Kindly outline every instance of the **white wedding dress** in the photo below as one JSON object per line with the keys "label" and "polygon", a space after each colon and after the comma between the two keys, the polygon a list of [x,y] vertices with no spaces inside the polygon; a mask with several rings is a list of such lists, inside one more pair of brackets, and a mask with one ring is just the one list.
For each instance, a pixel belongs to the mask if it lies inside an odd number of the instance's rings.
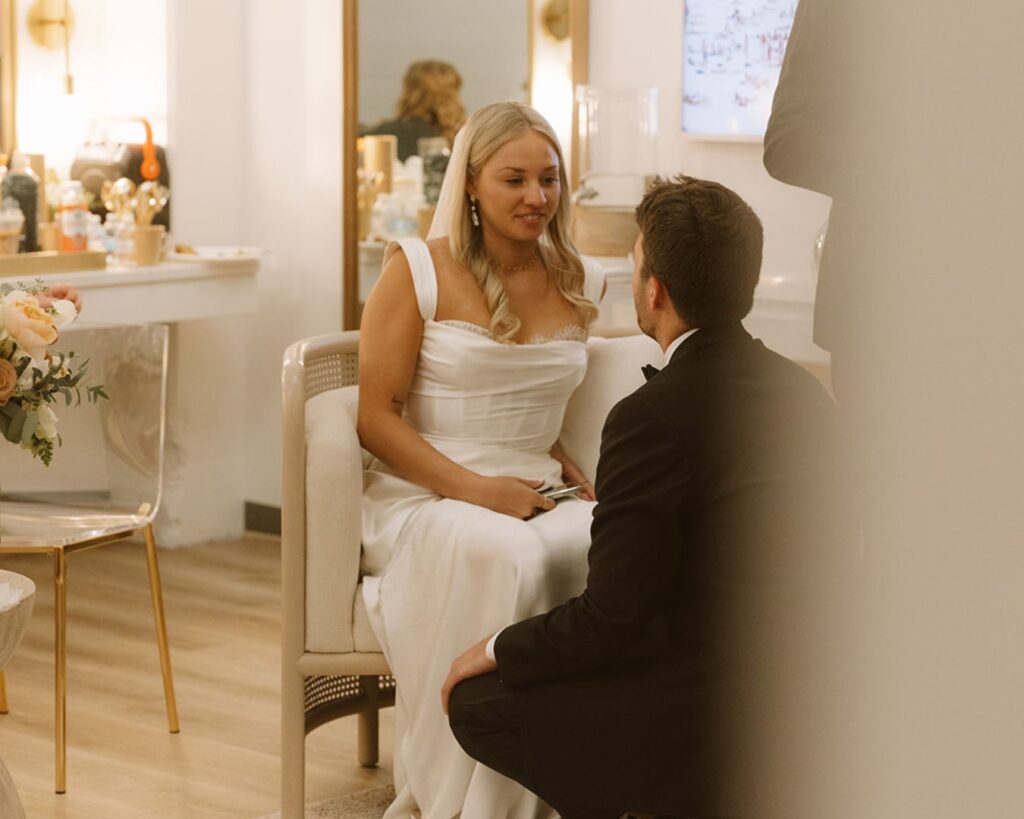
{"label": "white wedding dress", "polygon": [[[397,476],[375,458],[365,473],[363,510],[364,596],[372,625],[397,681],[394,763],[397,797],[384,819],[421,815],[425,819],[545,819],[556,814],[529,791],[469,758],[456,743],[441,708],[440,689],[454,658],[471,645],[514,621],[543,612],[584,589],[593,503],[572,499],[526,522],[464,502],[441,497]],[[485,329],[462,322],[436,322],[437,282],[429,250],[421,240],[400,241],[410,265],[424,327],[418,363],[403,416],[430,444],[451,459],[481,474],[540,479],[551,485],[561,483],[561,465],[548,454],[559,435],[567,401],[583,377],[587,363],[586,332],[571,326],[551,339],[535,339],[525,344],[503,344],[492,339]],[[588,265],[585,294],[597,305],[604,277]]]}

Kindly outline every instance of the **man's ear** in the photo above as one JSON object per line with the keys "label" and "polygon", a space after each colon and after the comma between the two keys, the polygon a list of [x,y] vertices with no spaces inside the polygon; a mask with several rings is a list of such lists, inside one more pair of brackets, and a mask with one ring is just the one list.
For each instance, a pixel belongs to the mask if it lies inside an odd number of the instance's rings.
{"label": "man's ear", "polygon": [[648,277],[646,284],[647,285],[646,292],[648,303],[648,307],[653,310],[663,308],[668,298],[667,291],[661,281],[655,276],[652,275]]}

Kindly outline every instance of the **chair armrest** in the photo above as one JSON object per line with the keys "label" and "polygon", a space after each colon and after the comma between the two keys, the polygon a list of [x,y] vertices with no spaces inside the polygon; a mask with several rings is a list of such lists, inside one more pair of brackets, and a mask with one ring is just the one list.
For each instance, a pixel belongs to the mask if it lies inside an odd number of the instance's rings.
{"label": "chair armrest", "polygon": [[335,653],[354,651],[353,603],[358,587],[361,550],[361,513],[363,489],[363,457],[355,423],[358,395],[356,386],[330,390],[315,396],[306,402],[306,550],[305,639],[307,651]]}
{"label": "chair armrest", "polygon": [[662,353],[657,343],[643,334],[614,338],[592,337],[588,342],[588,365],[586,375],[569,400],[559,439],[566,453],[592,482],[595,478],[603,425],[610,410],[617,402],[644,383],[640,367],[645,364],[662,365]]}
{"label": "chair armrest", "polygon": [[[358,332],[345,332],[310,338],[290,346],[285,353],[282,374],[283,407],[282,416],[282,648],[285,665],[295,662],[307,649],[307,539],[308,535],[307,514],[307,402],[324,392],[356,384],[358,372]],[[349,589],[335,588],[337,596],[347,595],[350,603],[355,590],[354,582]],[[351,640],[351,606],[347,605],[348,628],[341,631]],[[358,548],[353,557],[358,568]]]}

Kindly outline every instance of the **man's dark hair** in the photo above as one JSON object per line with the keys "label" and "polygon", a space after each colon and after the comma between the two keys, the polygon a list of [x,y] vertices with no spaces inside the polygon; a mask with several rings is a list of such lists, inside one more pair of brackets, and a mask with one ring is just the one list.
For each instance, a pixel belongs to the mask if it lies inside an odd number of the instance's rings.
{"label": "man's dark hair", "polygon": [[636,210],[636,219],[643,234],[642,247],[644,258],[641,276],[645,279],[653,275],[663,284],[678,314],[691,328],[708,327],[740,321],[750,311],[762,261],[763,229],[759,218],[741,197],[721,184],[680,175],[671,180],[656,179]]}

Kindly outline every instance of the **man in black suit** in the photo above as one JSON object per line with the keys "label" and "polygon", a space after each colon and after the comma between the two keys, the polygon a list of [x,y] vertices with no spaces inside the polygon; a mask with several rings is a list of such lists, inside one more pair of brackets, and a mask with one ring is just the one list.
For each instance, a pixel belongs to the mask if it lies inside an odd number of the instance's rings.
{"label": "man in black suit", "polygon": [[820,664],[825,624],[819,605],[840,540],[835,531],[833,404],[820,384],[804,370],[769,350],[746,332],[740,322],[750,309],[763,255],[760,219],[737,194],[716,183],[682,177],[652,187],[639,207],[633,288],[640,328],[665,350],[666,366],[610,411],[602,436],[587,587],[583,594],[543,615],[512,625],[457,658],[442,693],[454,733],[467,753],[539,794],[566,817],[618,818],[625,810],[699,817],[792,816],[797,783],[789,770],[811,778],[818,749],[803,734],[822,715],[819,680],[806,668],[809,657]]}

